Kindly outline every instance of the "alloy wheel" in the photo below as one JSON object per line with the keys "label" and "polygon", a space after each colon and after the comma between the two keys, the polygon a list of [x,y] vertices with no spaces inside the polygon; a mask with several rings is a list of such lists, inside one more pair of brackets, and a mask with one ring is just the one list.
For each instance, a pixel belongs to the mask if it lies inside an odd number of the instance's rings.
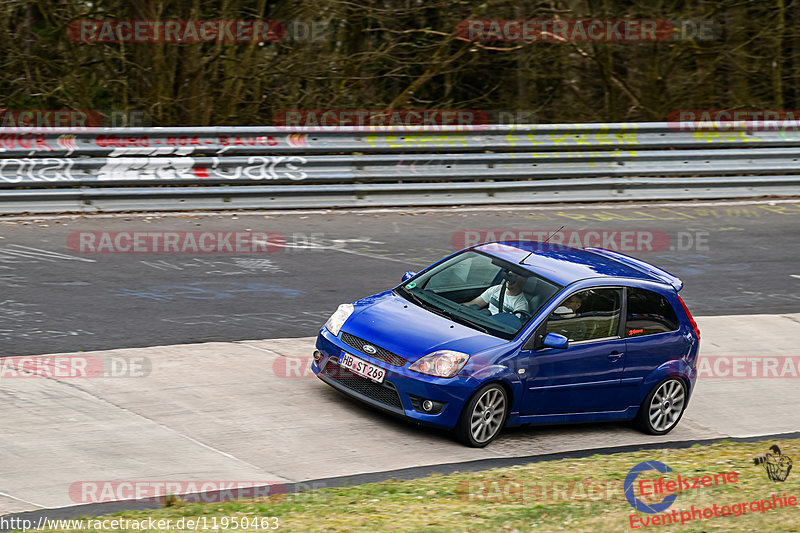
{"label": "alloy wheel", "polygon": [[670,379],[661,384],[653,396],[649,404],[648,417],[651,427],[656,431],[660,432],[667,431],[675,425],[680,417],[684,408],[685,402],[685,392],[682,383],[675,379]]}
{"label": "alloy wheel", "polygon": [[470,431],[473,439],[479,443],[484,443],[492,439],[500,429],[505,419],[506,401],[503,391],[496,387],[485,390],[476,403],[471,415],[470,422]]}

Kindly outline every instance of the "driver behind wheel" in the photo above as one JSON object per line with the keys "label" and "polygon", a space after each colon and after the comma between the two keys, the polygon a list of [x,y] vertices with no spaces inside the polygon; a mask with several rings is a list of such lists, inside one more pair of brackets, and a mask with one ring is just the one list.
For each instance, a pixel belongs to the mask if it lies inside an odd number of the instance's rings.
{"label": "driver behind wheel", "polygon": [[528,301],[522,289],[525,282],[525,278],[513,272],[508,272],[505,276],[504,281],[499,284],[486,289],[483,293],[474,299],[463,304],[467,306],[477,306],[480,310],[488,307],[488,311],[493,315],[500,313],[501,303],[502,300],[502,312],[515,314],[522,313],[529,313],[529,306]]}

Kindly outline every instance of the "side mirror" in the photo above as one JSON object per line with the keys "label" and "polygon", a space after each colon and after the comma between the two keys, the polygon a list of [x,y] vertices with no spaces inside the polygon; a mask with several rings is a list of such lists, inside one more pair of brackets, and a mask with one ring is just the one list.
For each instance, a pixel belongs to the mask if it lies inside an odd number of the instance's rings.
{"label": "side mirror", "polygon": [[416,272],[410,271],[408,271],[403,274],[401,282],[404,282],[410,279],[416,275]]}
{"label": "side mirror", "polygon": [[563,335],[551,332],[546,335],[543,342],[543,346],[546,347],[560,349],[566,349],[569,343],[567,338]]}

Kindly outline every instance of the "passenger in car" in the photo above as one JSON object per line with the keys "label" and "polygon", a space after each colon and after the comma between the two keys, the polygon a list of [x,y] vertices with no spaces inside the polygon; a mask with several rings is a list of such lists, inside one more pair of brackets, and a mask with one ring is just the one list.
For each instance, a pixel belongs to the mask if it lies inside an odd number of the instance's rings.
{"label": "passenger in car", "polygon": [[583,304],[583,299],[581,293],[575,293],[568,298],[559,306],[555,309],[548,319],[546,331],[560,334],[565,336],[568,340],[572,342],[585,340],[587,333],[587,325],[584,320],[581,320],[579,311]]}
{"label": "passenger in car", "polygon": [[557,318],[576,318],[578,310],[582,307],[582,299],[578,292],[568,298],[558,307],[554,310],[554,314],[559,316]]}

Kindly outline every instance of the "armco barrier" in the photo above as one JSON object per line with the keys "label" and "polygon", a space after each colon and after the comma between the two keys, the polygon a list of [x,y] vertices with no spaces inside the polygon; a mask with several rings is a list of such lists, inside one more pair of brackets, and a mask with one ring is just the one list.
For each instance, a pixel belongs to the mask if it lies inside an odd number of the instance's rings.
{"label": "armco barrier", "polygon": [[760,131],[747,123],[717,130],[680,131],[671,123],[631,123],[627,124],[580,124],[349,129],[337,128],[289,129],[277,127],[248,127],[63,130],[6,129],[0,132],[0,213],[80,211],[100,211],[385,206],[513,203],[634,199],[686,199],[800,195],[800,132],[785,130]]}

